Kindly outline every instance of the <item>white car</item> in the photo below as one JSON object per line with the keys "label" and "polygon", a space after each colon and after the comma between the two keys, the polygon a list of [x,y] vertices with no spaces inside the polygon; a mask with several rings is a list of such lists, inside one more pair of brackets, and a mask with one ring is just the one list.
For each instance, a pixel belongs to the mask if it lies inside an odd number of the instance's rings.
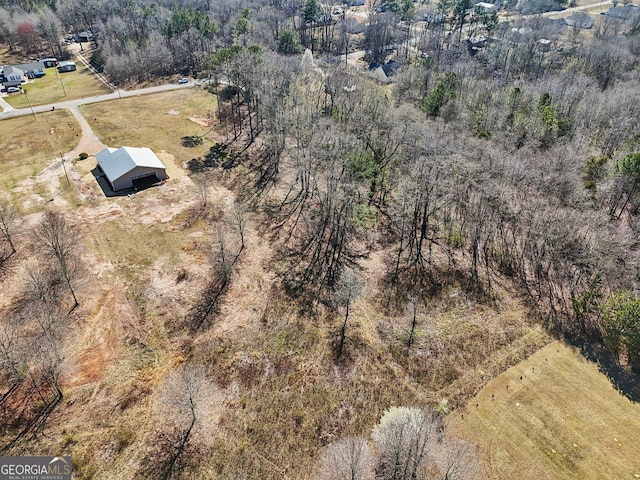
{"label": "white car", "polygon": [[6,93],[16,93],[21,91],[22,90],[18,87],[7,87],[6,91],[8,92]]}
{"label": "white car", "polygon": [[182,78],[178,80],[178,84],[185,84],[189,82],[189,79],[185,77],[183,78]]}

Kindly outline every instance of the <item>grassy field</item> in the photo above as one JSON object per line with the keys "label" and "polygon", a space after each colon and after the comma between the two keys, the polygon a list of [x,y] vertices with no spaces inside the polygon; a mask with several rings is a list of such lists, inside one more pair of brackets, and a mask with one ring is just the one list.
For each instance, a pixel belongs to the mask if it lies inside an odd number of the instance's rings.
{"label": "grassy field", "polygon": [[[211,129],[207,124],[212,124],[215,115],[216,97],[203,90],[194,88],[99,103],[80,107],[83,114],[100,140],[107,145],[116,148],[124,145],[138,147],[146,146],[157,152],[166,151],[174,156],[178,165],[183,162],[207,152],[209,146],[205,140],[205,145],[195,148],[186,148],[181,146],[181,137],[189,135],[202,135]],[[207,139],[212,139],[212,133]]]}
{"label": "grassy field", "polygon": [[44,77],[35,79],[24,85],[22,90],[27,92],[28,98],[22,94],[13,94],[6,97],[6,101],[15,108],[25,108],[29,106],[28,101],[33,105],[43,105],[61,101],[93,96],[111,92],[105,85],[100,82],[83,64],[78,63],[76,71],[57,74],[55,68],[48,68]]}
{"label": "grassy field", "polygon": [[20,181],[32,177],[44,169],[51,159],[59,154],[73,149],[77,143],[81,134],[80,127],[69,112],[60,110],[38,114],[36,120],[31,116],[25,116],[1,121],[2,130],[7,133],[0,137],[0,191],[11,192],[16,197],[20,195],[13,190]]}
{"label": "grassy field", "polygon": [[486,467],[488,479],[544,480],[573,479],[629,479],[640,478],[640,446],[638,439],[640,428],[640,404],[634,403],[619,393],[593,363],[588,362],[579,352],[558,342],[554,342],[490,382],[469,404],[466,410],[452,421],[455,428],[481,446],[480,451]]}

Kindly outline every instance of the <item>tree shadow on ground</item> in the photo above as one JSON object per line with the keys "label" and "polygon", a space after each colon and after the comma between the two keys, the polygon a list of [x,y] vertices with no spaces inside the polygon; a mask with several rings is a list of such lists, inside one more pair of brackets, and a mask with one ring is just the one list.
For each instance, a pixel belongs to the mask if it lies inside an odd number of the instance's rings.
{"label": "tree shadow on ground", "polygon": [[634,373],[631,369],[621,365],[616,355],[603,347],[602,345],[578,339],[572,339],[569,343],[579,349],[584,357],[598,366],[599,371],[608,377],[612,384],[619,392],[630,400],[636,403],[640,402],[640,375]]}

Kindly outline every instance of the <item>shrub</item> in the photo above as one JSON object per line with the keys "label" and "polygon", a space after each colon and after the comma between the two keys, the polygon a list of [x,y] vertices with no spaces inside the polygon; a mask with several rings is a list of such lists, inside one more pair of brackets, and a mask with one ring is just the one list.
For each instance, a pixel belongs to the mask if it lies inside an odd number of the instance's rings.
{"label": "shrub", "polygon": [[80,160],[84,160],[88,158],[90,156],[85,152],[83,152],[79,154],[79,158]]}
{"label": "shrub", "polygon": [[192,148],[200,145],[204,142],[201,136],[185,136],[181,138],[181,142],[182,146],[188,148]]}
{"label": "shrub", "polygon": [[188,271],[183,268],[181,268],[176,277],[176,283],[179,283],[187,279],[188,277]]}

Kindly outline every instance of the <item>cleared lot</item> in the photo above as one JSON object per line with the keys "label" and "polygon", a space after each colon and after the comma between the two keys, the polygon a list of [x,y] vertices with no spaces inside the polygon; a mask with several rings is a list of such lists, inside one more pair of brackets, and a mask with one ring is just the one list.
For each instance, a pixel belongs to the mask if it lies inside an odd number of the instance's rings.
{"label": "cleared lot", "polygon": [[32,115],[9,119],[2,121],[2,128],[5,133],[0,138],[0,190],[17,199],[32,192],[25,192],[16,188],[21,182],[33,178],[62,153],[72,150],[78,142],[81,134],[80,127],[70,113],[65,110],[37,114],[35,121]]}
{"label": "cleared lot", "polygon": [[166,152],[174,156],[178,165],[190,159],[204,154],[209,148],[216,134],[211,132],[201,147],[188,148],[181,146],[181,137],[191,135],[203,135],[219,122],[215,119],[216,105],[216,97],[201,89],[189,89],[172,91],[151,95],[121,99],[83,106],[80,109],[95,133],[104,144],[113,147],[119,147],[124,145],[138,147],[149,147],[157,153]]}
{"label": "cleared lot", "polygon": [[640,445],[637,440],[640,429],[640,406],[619,393],[593,363],[588,361],[576,350],[558,342],[554,342],[490,382],[468,405],[466,411],[454,414],[453,423],[456,429],[482,446],[481,453],[491,479],[547,480],[570,479],[629,479],[640,478]]}

